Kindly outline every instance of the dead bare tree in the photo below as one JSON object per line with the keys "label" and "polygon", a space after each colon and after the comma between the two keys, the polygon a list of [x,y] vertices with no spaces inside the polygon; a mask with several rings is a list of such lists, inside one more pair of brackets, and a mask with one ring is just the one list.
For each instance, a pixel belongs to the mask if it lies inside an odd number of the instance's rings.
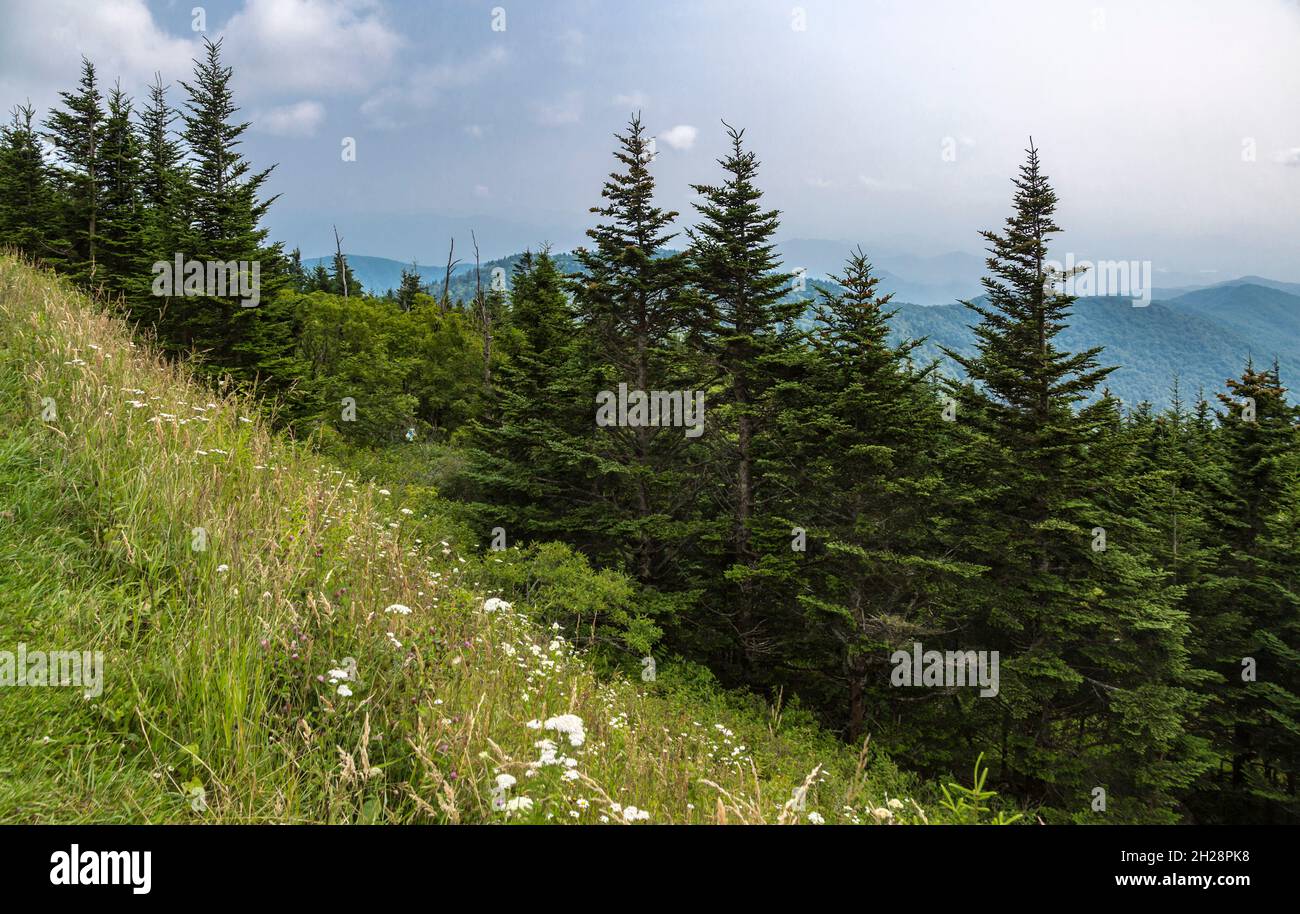
{"label": "dead bare tree", "polygon": [[483,344],[484,373],[483,378],[485,395],[491,395],[491,365],[493,317],[487,298],[484,293],[482,284],[480,255],[475,234],[472,230],[471,234],[475,255],[475,273],[476,279],[475,310],[481,329]]}
{"label": "dead bare tree", "polygon": [[450,243],[448,256],[444,279],[444,285],[442,295],[440,302],[441,310],[444,314],[450,309],[450,305],[449,290],[452,271],[460,262],[459,259],[453,261],[455,240],[452,236]]}
{"label": "dead bare tree", "polygon": [[332,225],[336,242],[336,270],[340,276],[345,299],[349,298],[349,291],[347,277],[347,267],[346,260],[341,248],[341,239],[337,231],[337,227]]}

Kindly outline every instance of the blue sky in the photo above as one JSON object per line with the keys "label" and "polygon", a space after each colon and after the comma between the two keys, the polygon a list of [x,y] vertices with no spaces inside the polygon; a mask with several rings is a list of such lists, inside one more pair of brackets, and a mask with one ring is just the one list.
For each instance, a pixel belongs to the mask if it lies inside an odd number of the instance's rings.
{"label": "blue sky", "polygon": [[[1300,281],[1300,4],[1296,0],[1084,2],[897,0],[847,2],[514,0],[425,2],[409,0],[151,0],[0,0],[0,105],[29,99],[44,108],[75,81],[80,52],[137,95],[157,68],[169,82],[186,77],[198,43],[192,8],[202,5],[207,35],[223,38],[244,115],[254,122],[244,150],[258,166],[278,162],[272,189],[283,195],[268,217],[273,235],[313,256],[330,249],[336,223],[351,252],[438,263],[453,232],[461,254],[474,227],[486,259],[547,241],[564,250],[580,241],[610,162],[611,135],[638,108],[658,140],[656,170],[663,205],[691,215],[689,183],[713,181],[725,142],[720,119],[746,128],[769,200],[785,213],[782,237],[831,239],[920,256],[980,251],[979,229],[999,226],[1007,211],[1012,176],[1032,133],[1061,197],[1062,250],[1084,257],[1154,261],[1157,270],[1219,278],[1251,272]],[[356,140],[356,162],[340,160],[343,137]]]}

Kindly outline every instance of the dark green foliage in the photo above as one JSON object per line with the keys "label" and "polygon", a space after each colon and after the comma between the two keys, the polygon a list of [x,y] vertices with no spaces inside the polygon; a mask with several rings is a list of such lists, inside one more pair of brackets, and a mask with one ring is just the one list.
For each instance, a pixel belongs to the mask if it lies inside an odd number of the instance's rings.
{"label": "dark green foliage", "polygon": [[38,135],[33,125],[36,112],[29,104],[14,107],[10,123],[0,127],[0,244],[11,245],[39,259],[52,262],[58,257],[57,237],[53,235],[56,209],[56,200],[51,183],[50,170],[42,155]]}
{"label": "dark green foliage", "polygon": [[57,163],[53,172],[58,194],[57,225],[62,248],[58,258],[62,267],[77,281],[89,285],[95,285],[101,278],[97,270],[97,257],[99,245],[99,211],[105,178],[100,149],[104,117],[102,98],[94,65],[83,57],[81,76],[77,92],[60,92],[64,109],[52,113],[46,123],[46,136],[54,148]]}

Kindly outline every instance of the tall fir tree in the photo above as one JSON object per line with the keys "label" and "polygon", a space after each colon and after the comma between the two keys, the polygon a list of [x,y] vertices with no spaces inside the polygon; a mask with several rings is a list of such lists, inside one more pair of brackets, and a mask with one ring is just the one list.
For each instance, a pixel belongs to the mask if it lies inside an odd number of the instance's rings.
{"label": "tall fir tree", "polygon": [[1196,629],[1197,657],[1220,677],[1211,691],[1215,700],[1205,721],[1220,757],[1220,767],[1198,807],[1209,821],[1234,821],[1243,814],[1255,821],[1298,821],[1295,779],[1300,762],[1299,691],[1295,666],[1300,649],[1300,600],[1295,563],[1300,537],[1296,506],[1300,493],[1297,409],[1288,403],[1277,368],[1259,369],[1248,362],[1240,378],[1228,380],[1228,391],[1219,394],[1218,431],[1227,490],[1213,532],[1222,544],[1213,572],[1212,599],[1202,606]]}
{"label": "tall fir tree", "polygon": [[1043,803],[1062,818],[1090,816],[1090,792],[1097,786],[1109,791],[1109,820],[1169,820],[1177,797],[1206,766],[1205,745],[1188,732],[1187,721],[1201,706],[1187,649],[1188,620],[1176,603],[1181,593],[1151,560],[1141,518],[1118,496],[1126,482],[1117,402],[1106,395],[1086,403],[1112,369],[1098,365],[1099,348],[1073,353],[1058,348],[1056,338],[1067,324],[1073,297],[1053,287],[1064,278],[1047,261],[1057,201],[1032,142],[1015,184],[1014,209],[1002,232],[983,232],[989,248],[986,304],[966,303],[979,317],[974,355],[945,351],[965,370],[967,381],[951,385],[958,421],[978,437],[980,448],[964,455],[982,497],[973,502],[964,559],[988,567],[979,608],[969,614],[963,640],[978,648],[1000,651],[1001,690],[995,699],[975,703],[966,737],[986,746],[1002,780],[1020,794]]}
{"label": "tall fir tree", "polygon": [[[807,371],[778,385],[774,398],[781,451],[763,464],[769,474],[784,481],[783,516],[769,558],[761,566],[769,576],[789,575],[797,609],[782,634],[783,665],[835,710],[828,719],[855,741],[890,722],[889,659],[896,648],[910,649],[913,640],[931,640],[948,630],[964,582],[984,569],[950,559],[940,539],[946,520],[940,403],[927,380],[935,365],[915,366],[911,356],[925,340],[890,341],[890,295],[877,293],[879,280],[860,249],[851,254],[834,288],[819,288]],[[951,696],[935,694],[936,702],[951,703]]]}
{"label": "tall fir tree", "polygon": [[10,245],[41,261],[51,262],[58,253],[57,237],[53,237],[56,205],[49,167],[45,160],[34,124],[35,110],[30,104],[15,106],[9,123],[0,127],[0,244]]}
{"label": "tall fir tree", "polygon": [[64,244],[60,259],[63,267],[75,281],[92,286],[103,279],[98,273],[100,204],[103,195],[104,175],[100,149],[105,115],[96,70],[92,62],[83,57],[78,90],[60,92],[64,108],[51,113],[46,122],[46,136],[54,148],[57,165],[54,173],[59,205],[58,233]]}
{"label": "tall fir tree", "polygon": [[[232,70],[221,62],[221,43],[205,39],[205,54],[195,65],[192,82],[180,82],[188,95],[182,118],[182,135],[188,150],[186,202],[190,220],[183,251],[190,260],[231,263],[260,261],[262,302],[272,300],[281,282],[280,245],[266,246],[267,231],[260,223],[276,197],[259,198],[273,167],[255,173],[238,148],[249,123],[234,121],[237,111],[231,87]],[[207,352],[212,363],[233,367],[245,377],[255,374],[259,348],[268,343],[278,350],[278,340],[262,340],[265,322],[277,318],[268,308],[244,308],[236,297],[208,295],[177,300],[176,307],[184,312],[178,323],[182,346]],[[282,353],[262,353],[273,360]]]}
{"label": "tall fir tree", "polygon": [[[632,116],[624,133],[616,134],[615,167],[602,186],[603,203],[590,211],[602,220],[586,233],[592,244],[575,252],[583,271],[573,282],[575,314],[582,333],[582,354],[599,369],[598,384],[588,396],[594,405],[596,390],[640,392],[647,397],[654,391],[694,391],[702,381],[699,366],[682,342],[689,309],[686,257],[668,247],[675,236],[670,227],[678,215],[655,204],[655,182],[651,170],[655,150],[639,115]],[[681,584],[675,574],[680,551],[689,539],[689,517],[700,488],[700,475],[692,470],[700,455],[682,427],[668,427],[669,417],[663,416],[662,425],[606,426],[593,438],[593,460],[603,468],[605,485],[599,496],[604,504],[599,542],[602,561],[623,565],[643,586],[671,589]]]}
{"label": "tall fir tree", "polygon": [[142,159],[140,138],[132,118],[132,102],[116,84],[109,93],[101,147],[101,159],[104,179],[99,217],[100,259],[105,287],[113,296],[136,295],[142,291],[150,275],[143,248],[145,237],[145,216],[142,195]]}
{"label": "tall fir tree", "polygon": [[599,527],[599,508],[589,496],[593,467],[584,461],[594,430],[594,403],[587,394],[592,382],[577,355],[577,333],[564,279],[546,249],[536,254],[526,253],[516,266],[511,281],[506,333],[497,322],[498,362],[491,389],[494,401],[488,415],[471,424],[469,439],[471,462],[469,473],[480,493],[479,514],[484,532],[501,526],[511,543],[566,538],[588,525],[578,545],[590,549]]}
{"label": "tall fir tree", "polygon": [[725,662],[733,677],[750,678],[770,646],[762,615],[757,570],[761,556],[753,541],[755,520],[765,493],[755,468],[764,447],[780,447],[768,437],[768,417],[763,408],[764,398],[783,370],[781,360],[789,351],[804,302],[789,297],[791,274],[781,272],[772,237],[779,226],[779,211],[762,207],[762,193],[755,182],[759,164],[754,153],[744,148],[743,132],[726,125],[731,151],[718,161],[726,176],[720,185],[691,185],[701,198],[695,205],[701,220],[688,231],[693,285],[699,297],[690,332],[692,340],[710,362],[715,379],[708,392],[708,439],[711,450],[709,509],[718,519],[704,537],[704,547],[715,555],[711,567],[702,568],[701,583],[714,589],[710,603],[721,624],[719,634],[732,645]]}
{"label": "tall fir tree", "polygon": [[[149,101],[140,113],[141,153],[140,192],[144,209],[141,249],[144,263],[150,264],[174,262],[175,255],[182,252],[189,234],[186,200],[188,181],[185,171],[185,153],[173,127],[179,116],[167,100],[167,87],[157,73],[149,89]],[[155,296],[152,289],[152,275],[143,278],[143,286],[132,299],[132,314],[137,321],[155,328],[164,343],[182,338],[182,329],[168,319],[179,320],[186,316],[174,310],[175,296]]]}

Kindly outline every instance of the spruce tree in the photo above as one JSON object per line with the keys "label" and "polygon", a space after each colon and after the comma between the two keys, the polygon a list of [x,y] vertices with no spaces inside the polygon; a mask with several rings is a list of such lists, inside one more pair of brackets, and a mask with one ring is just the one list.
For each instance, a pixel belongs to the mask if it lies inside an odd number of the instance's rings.
{"label": "spruce tree", "polygon": [[1177,603],[1181,593],[1151,559],[1142,518],[1124,500],[1126,462],[1117,402],[1107,395],[1086,403],[1112,369],[1099,366],[1097,348],[1073,353],[1057,348],[1056,337],[1066,325],[1074,298],[1051,286],[1063,277],[1049,269],[1047,242],[1060,230],[1053,219],[1057,202],[1032,143],[1015,184],[1014,211],[1002,232],[983,232],[989,248],[986,304],[966,303],[979,317],[974,355],[947,352],[965,370],[967,381],[950,385],[959,421],[980,437],[982,448],[969,463],[980,498],[971,504],[971,527],[981,534],[966,541],[965,559],[987,567],[978,611],[972,613],[962,638],[971,648],[999,650],[1002,686],[996,699],[977,702],[969,721],[968,737],[984,744],[1012,791],[1044,803],[1062,817],[1088,818],[1093,788],[1109,791],[1108,821],[1169,821],[1176,798],[1206,765],[1205,744],[1188,733],[1187,719],[1199,710],[1198,675],[1188,660],[1188,619]]}
{"label": "spruce tree", "polygon": [[712,568],[703,569],[702,584],[715,587],[720,575],[727,585],[714,591],[713,608],[725,622],[721,634],[735,646],[727,663],[733,675],[750,676],[767,648],[756,576],[760,555],[753,542],[753,526],[764,493],[755,468],[763,448],[780,446],[769,439],[763,400],[782,370],[780,360],[793,344],[794,322],[803,310],[803,301],[787,297],[791,275],[780,272],[772,238],[779,225],[779,212],[762,207],[762,192],[755,183],[759,164],[754,153],[744,148],[743,132],[727,126],[731,152],[718,161],[726,176],[720,185],[691,185],[702,199],[694,205],[702,220],[688,231],[693,284],[698,297],[690,337],[710,362],[715,380],[710,386],[707,403],[708,441],[712,452],[710,506],[718,518],[705,537],[716,557]]}
{"label": "spruce tree", "polygon": [[594,429],[594,400],[588,397],[592,378],[585,376],[576,355],[576,328],[565,288],[566,281],[545,249],[537,254],[526,253],[514,269],[509,296],[508,333],[497,332],[501,353],[492,388],[494,400],[488,416],[471,424],[469,435],[471,463],[469,474],[482,497],[478,508],[484,533],[497,526],[505,529],[509,543],[564,538],[589,525],[579,545],[590,547],[598,527],[599,507],[589,507],[588,487],[593,467],[584,461]]}
{"label": "spruce tree", "polygon": [[142,195],[142,167],[141,142],[132,119],[132,103],[117,84],[110,92],[100,151],[104,179],[99,217],[100,259],[105,286],[111,295],[141,294],[151,277],[142,247],[145,240],[145,219]]}
{"label": "spruce tree", "polygon": [[[185,198],[188,187],[183,150],[173,128],[178,116],[167,100],[167,87],[157,74],[149,89],[149,100],[140,115],[141,157],[140,192],[144,208],[143,236],[141,242],[142,261],[147,265],[174,262],[176,253],[182,253],[189,233]],[[182,330],[168,319],[184,318],[173,306],[178,296],[156,296],[152,294],[152,274],[142,277],[142,287],[132,299],[132,313],[136,320],[156,328],[164,344],[181,338]]]}
{"label": "spruce tree", "polygon": [[54,147],[57,164],[54,174],[60,212],[58,226],[64,249],[61,253],[62,266],[76,282],[92,285],[103,279],[97,273],[99,246],[99,220],[104,178],[100,147],[105,116],[95,66],[83,56],[79,90],[59,92],[65,109],[52,112],[46,122],[46,136]]}
{"label": "spruce tree", "polygon": [[1258,369],[1249,362],[1240,378],[1229,380],[1227,391],[1219,394],[1219,438],[1227,490],[1214,532],[1223,545],[1213,570],[1212,601],[1201,607],[1196,634],[1198,658],[1220,677],[1212,690],[1215,700],[1206,721],[1221,757],[1221,773],[1210,779],[1211,793],[1202,807],[1207,818],[1218,821],[1297,819],[1295,780],[1300,760],[1300,735],[1296,723],[1300,700],[1295,666],[1300,643],[1300,600],[1295,563],[1300,540],[1296,507],[1300,486],[1298,455],[1297,409],[1288,403],[1277,369]]}
{"label": "spruce tree", "polygon": [[264,360],[277,361],[284,356],[282,331],[266,325],[286,320],[272,307],[275,291],[283,284],[280,244],[266,246],[267,230],[260,225],[275,196],[262,200],[259,196],[273,167],[255,173],[238,148],[248,124],[233,120],[238,111],[231,88],[232,70],[221,63],[221,43],[205,39],[205,57],[196,61],[192,82],[180,82],[188,95],[182,119],[184,139],[189,152],[186,198],[190,224],[184,242],[186,258],[208,262],[260,262],[262,306],[245,309],[236,297],[206,295],[178,300],[180,344],[207,352],[211,363],[236,369],[236,373],[250,380],[258,374],[258,364]]}
{"label": "spruce tree", "polygon": [[43,155],[34,123],[35,108],[28,104],[14,107],[9,124],[0,126],[0,244],[10,245],[39,260],[52,261],[57,252],[56,239],[52,237],[56,203],[48,166]]}
{"label": "spruce tree", "polygon": [[819,287],[808,372],[780,384],[774,399],[782,450],[764,466],[773,477],[786,481],[783,526],[773,538],[780,545],[761,566],[769,577],[788,573],[801,611],[790,620],[781,638],[788,670],[805,669],[826,681],[820,690],[838,711],[832,718],[854,742],[861,739],[871,717],[874,729],[889,718],[884,709],[898,696],[890,691],[888,661],[893,651],[946,630],[965,581],[983,569],[949,560],[939,539],[945,520],[946,489],[942,474],[940,405],[927,380],[935,365],[914,366],[911,355],[925,340],[890,342],[890,294],[877,294],[878,281],[860,249],[850,255],[836,288]]}
{"label": "spruce tree", "polygon": [[[622,384],[629,392],[684,391],[687,397],[702,381],[682,341],[688,309],[686,257],[667,248],[675,236],[670,227],[679,214],[655,205],[655,182],[650,169],[654,150],[639,115],[634,115],[624,133],[616,134],[615,168],[602,187],[603,204],[590,210],[602,220],[586,233],[592,246],[578,249],[576,257],[583,270],[574,282],[574,306],[587,359],[603,368],[589,398],[594,406],[596,390],[617,391]],[[661,425],[606,426],[595,436],[593,460],[603,468],[606,488],[599,496],[605,505],[601,523],[602,560],[622,565],[644,585],[675,586],[678,552],[687,536],[686,517],[700,488],[699,474],[692,471],[694,443],[682,427],[668,427],[669,417],[660,416]]]}

